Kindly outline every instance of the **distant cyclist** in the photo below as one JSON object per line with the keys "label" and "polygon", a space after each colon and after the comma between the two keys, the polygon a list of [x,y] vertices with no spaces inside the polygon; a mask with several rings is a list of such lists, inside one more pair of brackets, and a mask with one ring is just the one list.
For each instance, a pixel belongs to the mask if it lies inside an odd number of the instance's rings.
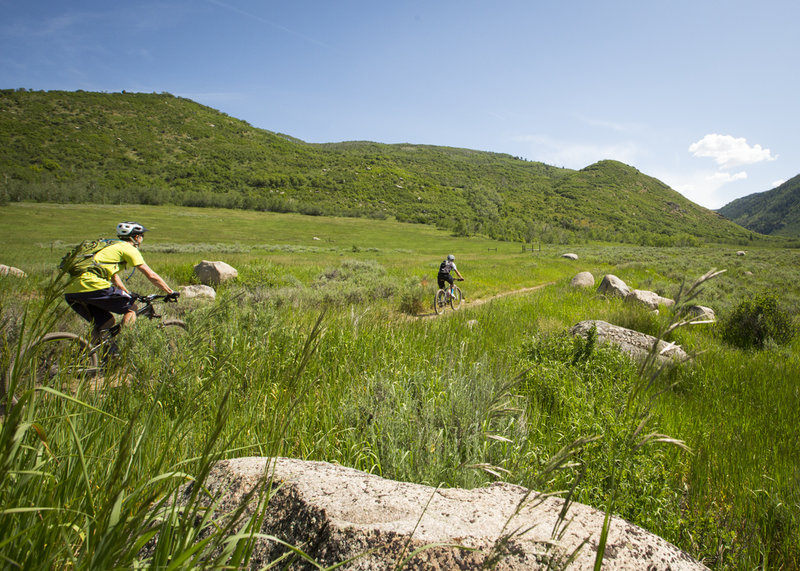
{"label": "distant cyclist", "polygon": [[136,222],[123,222],[118,224],[116,230],[119,241],[113,242],[94,255],[94,265],[72,281],[66,288],[65,299],[71,308],[83,318],[93,324],[92,339],[93,343],[99,342],[103,331],[113,327],[115,323],[114,314],[122,314],[121,326],[132,325],[136,320],[135,299],[120,279],[119,273],[129,267],[137,268],[152,284],[171,296],[171,300],[175,302],[180,294],[173,291],[160,276],[147,265],[138,249],[142,242],[145,228]]}
{"label": "distant cyclist", "polygon": [[451,290],[455,280],[451,274],[454,271],[460,280],[465,280],[458,270],[455,263],[455,255],[449,254],[445,260],[440,264],[439,271],[437,276],[438,286],[441,290],[446,288],[445,283],[449,283],[451,287],[447,288],[448,293]]}

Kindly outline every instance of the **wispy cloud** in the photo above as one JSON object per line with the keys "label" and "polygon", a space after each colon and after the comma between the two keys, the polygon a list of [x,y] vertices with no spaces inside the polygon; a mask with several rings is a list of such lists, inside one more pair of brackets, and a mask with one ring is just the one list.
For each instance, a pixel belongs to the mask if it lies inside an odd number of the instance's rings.
{"label": "wispy cloud", "polygon": [[559,140],[543,135],[524,135],[515,137],[514,141],[530,144],[529,156],[534,160],[557,166],[579,169],[601,160],[611,159],[630,164],[634,163],[641,154],[641,150],[637,144],[630,142],[607,144],[575,143],[576,142]]}
{"label": "wispy cloud", "polygon": [[206,0],[210,3],[221,8],[237,13],[249,19],[254,20],[272,27],[278,29],[302,39],[305,41],[330,50],[330,46],[321,41],[284,26],[280,24],[234,6],[220,0]]}
{"label": "wispy cloud", "polygon": [[725,183],[734,181],[747,179],[748,174],[744,171],[733,174],[728,172],[717,172],[707,177],[707,180],[716,182]]}
{"label": "wispy cloud", "polygon": [[748,145],[745,138],[736,138],[729,135],[707,134],[700,140],[690,145],[688,150],[696,157],[704,157],[713,158],[720,168],[725,169],[767,161],[774,161],[778,157],[772,155],[770,149],[764,149],[758,144],[752,146]]}

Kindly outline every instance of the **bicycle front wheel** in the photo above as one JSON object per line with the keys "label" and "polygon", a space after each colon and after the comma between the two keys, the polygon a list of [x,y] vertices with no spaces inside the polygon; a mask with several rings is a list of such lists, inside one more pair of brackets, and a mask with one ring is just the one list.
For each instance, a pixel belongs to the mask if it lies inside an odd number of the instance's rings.
{"label": "bicycle front wheel", "polygon": [[24,348],[18,356],[12,360],[3,379],[3,395],[12,394],[12,405],[25,392],[37,386],[69,386],[99,372],[97,352],[93,351],[89,342],[80,336],[69,332],[53,332],[45,335]]}
{"label": "bicycle front wheel", "polygon": [[450,305],[453,310],[456,310],[460,308],[463,299],[461,290],[456,286],[453,287],[452,295],[450,299]]}
{"label": "bicycle front wheel", "polygon": [[443,289],[439,289],[435,295],[434,300],[434,310],[437,315],[443,311],[447,304],[447,293]]}

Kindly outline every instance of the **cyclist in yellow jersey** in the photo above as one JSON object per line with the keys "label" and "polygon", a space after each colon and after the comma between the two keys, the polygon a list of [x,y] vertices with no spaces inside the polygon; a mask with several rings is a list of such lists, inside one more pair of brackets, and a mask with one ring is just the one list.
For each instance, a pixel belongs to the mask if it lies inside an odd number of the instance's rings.
{"label": "cyclist in yellow jersey", "polygon": [[104,331],[115,325],[114,314],[122,314],[121,326],[133,325],[136,318],[135,300],[118,275],[128,267],[137,268],[151,283],[177,300],[179,293],[173,291],[160,276],[147,265],[138,249],[142,242],[145,228],[136,222],[123,222],[117,225],[118,242],[113,243],[94,254],[94,266],[77,277],[65,289],[65,300],[74,311],[93,325],[93,342],[97,342]]}

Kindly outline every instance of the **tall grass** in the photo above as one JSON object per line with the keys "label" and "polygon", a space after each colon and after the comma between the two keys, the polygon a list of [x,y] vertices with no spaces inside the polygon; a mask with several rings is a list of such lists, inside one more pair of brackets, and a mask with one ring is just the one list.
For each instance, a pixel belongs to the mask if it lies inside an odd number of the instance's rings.
{"label": "tall grass", "polygon": [[[453,243],[446,236],[414,238],[407,229],[384,240],[376,228],[359,235],[379,251],[353,251],[351,242],[335,251],[243,251],[223,256],[241,270],[238,281],[220,288],[215,304],[184,301],[173,308],[193,329],[180,351],[170,353],[142,321],[120,340],[131,366],[120,370],[117,384],[96,392],[85,385],[75,395],[39,390],[2,422],[1,552],[9,565],[90,567],[93,562],[123,566],[178,559],[198,537],[187,514],[165,515],[170,495],[184,482],[200,479],[216,458],[249,454],[280,455],[336,462],[392,478],[435,485],[475,487],[499,478],[550,493],[575,486],[572,499],[606,509],[614,492],[614,512],[666,538],[716,569],[793,568],[800,566],[800,514],[797,412],[800,408],[800,342],[743,351],[725,344],[711,324],[674,330],[670,337],[698,356],[662,379],[664,391],[648,411],[653,430],[684,441],[693,453],[670,447],[639,448],[616,463],[631,433],[620,408],[640,379],[636,366],[615,350],[570,338],[564,331],[583,319],[601,319],[656,334],[671,322],[672,314],[653,314],[619,300],[607,300],[566,285],[578,270],[616,274],[632,286],[674,297],[683,279],[732,261],[727,273],[707,283],[697,302],[725,315],[742,299],[777,284],[789,315],[798,308],[796,253],[761,250],[741,258],[718,249],[648,249],[575,244],[578,263],[561,260],[558,251],[523,255],[516,247],[488,255],[485,242]],[[63,252],[28,246],[30,281],[0,280],[3,369],[19,340],[33,334],[33,315],[46,305],[46,274]],[[397,313],[405,287],[435,278],[436,263],[451,249],[457,254],[467,301],[463,309],[433,320]],[[173,283],[187,283],[202,252],[147,252],[148,263]],[[86,327],[59,303],[41,312],[44,327],[83,332]],[[198,565],[221,563],[221,535],[188,559]],[[524,295],[501,297],[480,306],[473,301],[501,292],[553,281],[555,285]],[[220,242],[281,243],[268,236],[227,236],[220,225]],[[284,225],[291,242],[324,232]],[[547,469],[567,446],[570,461],[557,471]],[[157,537],[161,547],[144,555],[134,549]],[[247,555],[226,551],[229,565],[241,563]],[[134,276],[132,289],[147,288]]]}

